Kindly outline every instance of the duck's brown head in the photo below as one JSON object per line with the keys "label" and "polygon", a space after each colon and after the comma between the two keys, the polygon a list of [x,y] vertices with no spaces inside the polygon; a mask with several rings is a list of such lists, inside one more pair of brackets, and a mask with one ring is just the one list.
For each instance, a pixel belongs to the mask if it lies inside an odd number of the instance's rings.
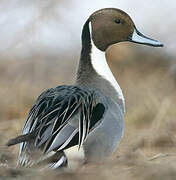
{"label": "duck's brown head", "polygon": [[89,17],[89,20],[91,24],[92,38],[93,41],[97,48],[101,50],[101,51],[105,51],[110,45],[115,44],[119,42],[125,41],[129,41],[142,44],[159,47],[163,46],[163,44],[158,41],[149,38],[140,33],[136,28],[132,20],[128,14],[123,11],[119,9],[111,8],[105,8],[107,9],[102,9],[95,12]]}

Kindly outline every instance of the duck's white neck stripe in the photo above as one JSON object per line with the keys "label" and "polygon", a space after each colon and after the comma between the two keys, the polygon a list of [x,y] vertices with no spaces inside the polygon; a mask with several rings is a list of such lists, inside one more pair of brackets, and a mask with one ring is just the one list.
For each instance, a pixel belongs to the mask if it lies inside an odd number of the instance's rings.
{"label": "duck's white neck stripe", "polygon": [[91,37],[91,43],[92,47],[91,52],[91,62],[93,67],[99,75],[101,75],[104,79],[108,80],[115,89],[117,92],[119,96],[119,99],[121,99],[123,104],[123,106],[125,106],[125,102],[123,94],[121,89],[115,78],[112,73],[106,60],[105,52],[99,50],[95,45],[92,39],[91,26],[91,21],[89,24],[90,35]]}

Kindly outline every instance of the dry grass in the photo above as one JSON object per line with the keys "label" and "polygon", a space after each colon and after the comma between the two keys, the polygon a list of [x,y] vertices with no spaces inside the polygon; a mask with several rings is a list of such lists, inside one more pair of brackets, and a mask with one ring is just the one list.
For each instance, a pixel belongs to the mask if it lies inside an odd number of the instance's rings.
{"label": "dry grass", "polygon": [[[73,81],[72,75],[73,75],[75,66],[68,61],[63,61],[67,63],[62,63],[50,60],[51,64],[41,60],[37,60],[34,57],[24,63],[24,61],[2,61],[0,65],[0,98],[1,96],[0,106],[0,179],[55,179],[63,179],[67,180],[74,179],[99,179],[104,180],[108,179],[115,180],[119,179],[142,180],[169,180],[176,179],[176,154],[175,150],[176,146],[176,116],[175,103],[176,97],[174,73],[170,74],[171,58],[158,54],[149,55],[145,52],[141,51],[139,52],[135,49],[131,50],[128,46],[124,45],[110,50],[119,54],[118,62],[114,54],[110,57],[108,53],[108,58],[112,60],[110,64],[123,90],[126,98],[126,110],[125,123],[126,125],[124,137],[117,151],[111,159],[106,162],[99,164],[90,164],[82,166],[74,171],[64,170],[63,172],[55,171],[40,172],[35,169],[15,169],[15,162],[18,150],[17,146],[9,148],[6,147],[5,144],[9,138],[15,136],[20,133],[27,112],[36,98],[44,89],[64,83]],[[126,57],[122,52],[128,52]],[[126,61],[121,61],[121,59],[126,59]]]}

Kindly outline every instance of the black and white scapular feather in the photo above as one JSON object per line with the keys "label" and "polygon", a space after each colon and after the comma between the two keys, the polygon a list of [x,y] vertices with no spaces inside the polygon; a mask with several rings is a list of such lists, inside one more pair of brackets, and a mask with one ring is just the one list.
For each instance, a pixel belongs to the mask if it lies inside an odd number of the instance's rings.
{"label": "black and white scapular feather", "polygon": [[[23,135],[9,141],[8,144],[9,146],[14,144],[21,143],[20,148],[20,153],[25,152],[33,146],[38,149],[39,149],[44,153],[48,153],[52,151],[61,151],[75,145],[79,145],[81,147],[90,132],[95,128],[96,128],[96,124],[100,123],[106,108],[102,101],[104,101],[103,97],[98,91],[94,90],[90,90],[86,88],[82,88],[74,86],[58,86],[58,87],[49,89],[41,94],[38,98],[36,102],[32,107],[29,113],[25,124],[23,130]],[[26,155],[20,157],[19,163],[23,165],[28,164],[29,157],[25,154]]]}

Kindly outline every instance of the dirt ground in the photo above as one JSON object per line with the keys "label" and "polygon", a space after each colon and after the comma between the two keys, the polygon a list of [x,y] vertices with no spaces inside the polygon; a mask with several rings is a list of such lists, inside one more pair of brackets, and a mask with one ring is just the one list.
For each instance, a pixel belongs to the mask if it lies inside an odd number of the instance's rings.
{"label": "dirt ground", "polygon": [[[128,47],[128,51],[125,51],[126,46],[119,48],[111,48],[112,55],[107,54],[111,68],[116,76],[121,87],[122,87],[126,101],[125,128],[125,134],[117,150],[111,158],[105,162],[98,164],[91,164],[81,165],[74,170],[66,169],[55,171],[48,170],[42,171],[35,169],[16,168],[16,161],[18,154],[18,146],[10,147],[9,148],[5,145],[9,138],[19,135],[23,126],[25,117],[29,109],[36,98],[44,89],[65,83],[71,83],[73,80],[74,69],[77,67],[75,62],[65,61],[68,63],[62,63],[55,61],[51,64],[52,58],[50,64],[43,60],[35,58],[27,61],[4,60],[0,61],[0,95],[1,99],[0,104],[0,179],[6,180],[15,179],[35,179],[40,180],[55,179],[74,180],[78,179],[115,180],[119,179],[122,180],[176,180],[176,111],[175,107],[176,97],[176,70],[174,62],[175,59],[154,51],[150,55],[144,51],[136,51],[137,45],[133,50]],[[119,54],[117,61],[116,58],[115,53]],[[64,71],[63,69],[69,69]]]}

